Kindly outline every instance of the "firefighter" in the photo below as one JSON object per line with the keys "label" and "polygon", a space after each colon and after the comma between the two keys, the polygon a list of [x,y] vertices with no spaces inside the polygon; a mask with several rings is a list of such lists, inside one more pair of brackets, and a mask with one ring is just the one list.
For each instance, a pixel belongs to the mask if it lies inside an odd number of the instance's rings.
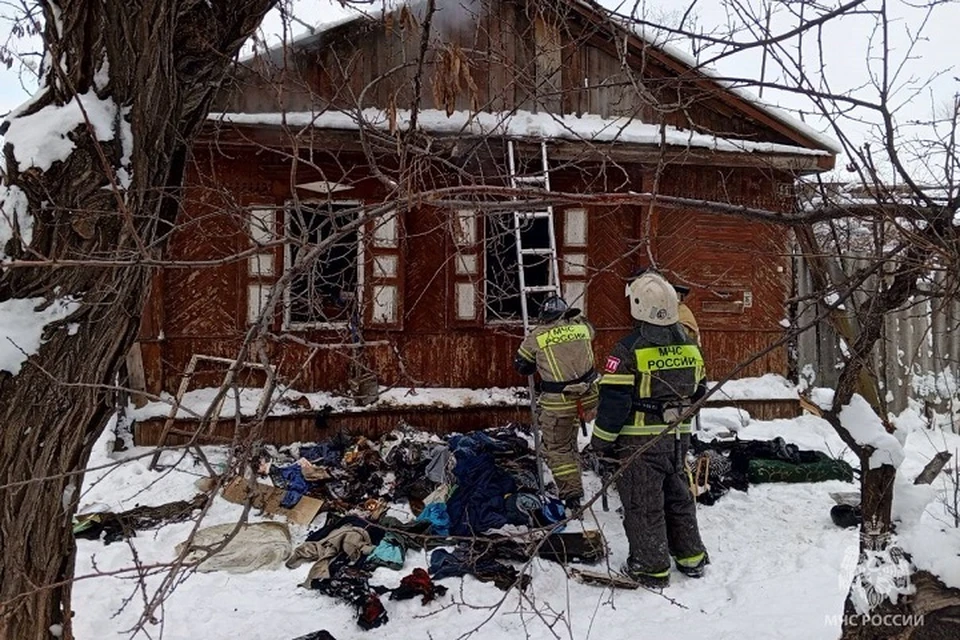
{"label": "firefighter", "polygon": [[700,347],[700,334],[698,324],[692,311],[685,303],[685,300],[690,291],[689,287],[682,285],[674,284],[673,286],[679,298],[678,313],[678,318],[680,323],[684,328],[689,338]]}
{"label": "firefighter", "polygon": [[592,342],[596,331],[579,309],[569,307],[560,296],[551,296],[544,301],[539,315],[538,324],[525,338],[518,349],[514,362],[515,369],[522,375],[539,374],[537,421],[542,434],[543,452],[567,511],[571,513],[579,511],[583,492],[580,463],[577,444],[577,431],[581,420],[588,421],[592,419],[598,402],[598,390]]}
{"label": "firefighter", "polygon": [[623,506],[624,526],[629,544],[629,556],[622,571],[647,587],[662,588],[668,585],[672,556],[680,572],[697,579],[703,575],[708,559],[698,528],[694,498],[691,492],[684,464],[692,425],[686,420],[671,433],[655,438],[674,423],[685,410],[705,393],[704,362],[699,349],[688,337],[678,318],[678,297],[673,287],[659,274],[649,271],[627,284],[626,292],[636,327],[614,347],[603,368],[598,411],[591,440],[591,448],[608,460],[617,458],[622,464],[642,447],[648,448],[634,457],[618,478],[617,487]]}

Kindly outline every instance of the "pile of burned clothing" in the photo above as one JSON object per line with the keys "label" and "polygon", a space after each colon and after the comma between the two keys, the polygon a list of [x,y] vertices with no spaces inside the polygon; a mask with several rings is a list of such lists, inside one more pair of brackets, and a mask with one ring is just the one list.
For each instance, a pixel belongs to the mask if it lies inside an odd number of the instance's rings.
{"label": "pile of burned clothing", "polygon": [[197,494],[191,501],[177,501],[154,507],[150,506],[138,506],[130,510],[118,513],[107,511],[98,511],[79,514],[74,517],[72,530],[75,538],[93,540],[103,539],[104,545],[136,536],[136,531],[154,529],[166,524],[186,521],[194,517],[196,511],[202,509],[207,503],[209,497],[205,494]]}
{"label": "pile of burned clothing", "polygon": [[772,440],[714,440],[703,443],[694,436],[691,440],[691,451],[694,457],[692,465],[692,479],[698,502],[710,506],[731,489],[746,491],[749,485],[773,482],[820,482],[831,480],[853,481],[854,468],[842,460],[834,459],[822,452],[802,450],[778,437]]}
{"label": "pile of burned clothing", "polygon": [[564,514],[560,501],[538,494],[535,458],[521,427],[509,426],[497,429],[452,436],[445,442],[436,436],[407,428],[393,431],[377,441],[340,437],[320,444],[263,447],[256,461],[256,470],[284,491],[282,506],[291,509],[305,495],[323,500],[325,511],[360,514],[369,519],[377,520],[391,502],[406,501],[415,515],[432,522],[435,535],[476,535],[509,526],[544,526],[562,519]]}
{"label": "pile of burned clothing", "polygon": [[527,560],[528,556],[521,545],[505,539],[497,541],[478,541],[453,547],[434,548],[431,554],[429,571],[418,567],[400,580],[399,586],[391,588],[371,583],[372,573],[380,567],[402,570],[407,549],[421,549],[451,544],[442,537],[434,535],[431,521],[417,519],[407,524],[387,515],[375,523],[348,514],[311,533],[305,542],[297,547],[285,564],[292,570],[310,561],[312,565],[300,586],[318,591],[356,608],[358,625],[365,630],[387,623],[389,616],[381,598],[389,593],[389,600],[405,600],[420,596],[423,606],[446,594],[447,588],[434,582],[445,578],[471,575],[482,581],[491,582],[504,591],[516,586],[525,590],[530,578],[500,560]]}
{"label": "pile of burned clothing", "polygon": [[[593,539],[583,544],[555,530],[565,517],[561,501],[538,493],[535,457],[522,428],[513,426],[449,437],[447,441],[410,430],[398,430],[375,442],[361,438],[351,443],[341,440],[315,445],[279,449],[269,453],[263,472],[289,493],[291,502],[306,494],[325,499],[330,506],[323,526],[311,532],[285,563],[292,570],[309,563],[310,567],[300,585],[356,607],[358,625],[367,630],[382,625],[389,619],[383,596],[395,600],[421,596],[423,605],[444,594],[447,589],[434,581],[469,575],[503,590],[527,587],[530,579],[509,562],[527,562],[535,552],[541,557],[562,562],[574,557],[581,561],[596,561],[605,555],[605,545]],[[393,589],[370,582],[374,571],[381,567],[403,571],[408,549],[429,553],[429,567],[414,569]],[[367,502],[408,504],[393,511],[367,509]],[[406,515],[401,521],[394,513]]]}
{"label": "pile of burned clothing", "polygon": [[410,430],[397,430],[375,443],[363,437],[351,438],[341,436],[326,442],[305,445],[297,444],[277,448],[266,445],[259,453],[256,471],[262,476],[266,476],[278,487],[285,491],[282,502],[283,507],[292,508],[306,495],[322,499],[329,508],[340,512],[358,508],[377,515],[384,510],[387,502],[406,498],[414,503],[424,498],[432,491],[435,484],[426,479],[424,474],[434,452],[447,446],[435,436]]}

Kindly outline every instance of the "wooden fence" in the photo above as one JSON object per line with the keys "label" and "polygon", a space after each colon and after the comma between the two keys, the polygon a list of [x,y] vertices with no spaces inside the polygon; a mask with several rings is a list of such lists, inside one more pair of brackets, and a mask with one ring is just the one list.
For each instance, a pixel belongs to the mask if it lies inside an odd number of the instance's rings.
{"label": "wooden fence", "polygon": [[[907,407],[909,397],[924,404],[928,403],[938,410],[954,414],[960,411],[960,299],[929,298],[921,301],[912,301],[903,308],[887,316],[881,340],[875,352],[882,393],[891,412],[899,412]],[[826,304],[806,301],[816,292],[803,257],[796,257],[795,262],[796,295],[799,300],[794,317],[797,327],[812,326],[798,337],[794,356],[801,378],[811,379],[814,386],[832,387],[836,385],[844,349],[826,317]],[[850,273],[859,266],[863,266],[865,258],[851,257],[844,260],[844,270]],[[846,303],[846,309],[852,310],[867,302],[867,294],[861,294]],[[938,273],[933,278],[933,291],[940,290],[946,274]],[[871,289],[869,280],[863,288]]]}

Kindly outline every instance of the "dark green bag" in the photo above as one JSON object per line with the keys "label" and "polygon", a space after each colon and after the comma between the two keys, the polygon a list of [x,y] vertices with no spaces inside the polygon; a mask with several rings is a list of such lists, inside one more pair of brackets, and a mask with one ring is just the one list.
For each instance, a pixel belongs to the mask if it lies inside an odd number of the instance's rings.
{"label": "dark green bag", "polygon": [[840,480],[852,483],[853,477],[853,468],[847,463],[841,460],[833,459],[821,452],[816,452],[814,461],[799,463],[792,463],[787,461],[755,458],[748,461],[748,479],[751,484],[755,484],[775,482],[788,482],[792,483],[807,482],[821,482],[829,480]]}

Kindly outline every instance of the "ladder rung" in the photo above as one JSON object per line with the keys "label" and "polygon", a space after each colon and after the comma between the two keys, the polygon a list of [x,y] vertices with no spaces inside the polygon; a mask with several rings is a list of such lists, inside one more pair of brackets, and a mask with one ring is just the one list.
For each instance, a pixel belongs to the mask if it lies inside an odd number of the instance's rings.
{"label": "ladder rung", "polygon": [[532,211],[528,212],[520,211],[516,211],[515,214],[517,217],[525,219],[541,219],[548,218],[552,215],[550,211]]}
{"label": "ladder rung", "polygon": [[524,293],[559,292],[558,286],[550,285],[544,285],[542,286],[528,286],[523,288]]}
{"label": "ladder rung", "polygon": [[553,255],[554,250],[550,248],[531,248],[529,249],[521,249],[521,255]]}
{"label": "ladder rung", "polygon": [[546,184],[546,176],[515,176],[514,181],[518,183],[533,184]]}

